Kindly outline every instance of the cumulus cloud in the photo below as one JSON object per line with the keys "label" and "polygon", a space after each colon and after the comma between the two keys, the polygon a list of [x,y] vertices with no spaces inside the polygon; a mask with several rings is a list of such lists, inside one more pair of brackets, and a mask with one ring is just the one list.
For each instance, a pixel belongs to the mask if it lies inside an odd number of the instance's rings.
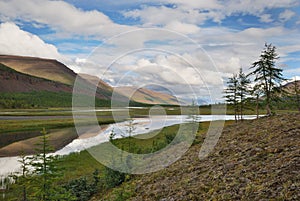
{"label": "cumulus cloud", "polygon": [[260,16],[260,21],[266,23],[268,23],[273,22],[272,15],[268,14],[264,14]]}
{"label": "cumulus cloud", "polygon": [[115,24],[110,18],[101,12],[95,10],[89,11],[84,11],[77,8],[70,4],[63,1],[35,0],[11,0],[9,1],[0,1],[0,18],[4,18],[12,20],[22,19],[24,21],[31,22],[36,25],[47,25],[56,31],[60,32],[66,32],[71,34],[93,35],[97,34],[106,36],[110,36],[123,31],[130,29],[128,26]]}
{"label": "cumulus cloud", "polygon": [[[175,19],[183,23],[196,24],[203,24],[207,20],[212,20],[219,23],[228,16],[231,16],[237,14],[248,14],[258,16],[262,21],[267,22],[271,22],[270,16],[265,14],[264,12],[266,9],[281,8],[290,8],[294,6],[299,4],[298,0],[277,0],[263,1],[259,0],[245,1],[236,0],[222,1],[205,1],[193,0],[189,1],[183,0],[162,0],[161,3],[170,4],[174,4],[173,7],[164,5],[156,6],[145,6],[140,9],[137,9],[123,12],[125,17],[138,18],[145,26],[164,25],[169,24],[171,15],[173,20]],[[286,11],[283,15],[283,19],[290,17],[291,13]]]}
{"label": "cumulus cloud", "polygon": [[284,22],[285,22],[291,19],[295,14],[293,11],[289,10],[287,10],[283,11],[281,14],[280,12],[279,19]]}
{"label": "cumulus cloud", "polygon": [[178,21],[173,21],[169,23],[164,27],[167,29],[168,29],[179,32],[185,34],[193,34],[197,33],[200,29],[199,27],[193,24],[190,24],[182,23]]}
{"label": "cumulus cloud", "polygon": [[54,45],[48,44],[46,43],[37,36],[28,32],[21,30],[18,26],[13,23],[8,22],[0,24],[0,54],[16,55],[29,56],[41,57],[57,59],[62,61],[63,57],[59,53],[57,49]]}

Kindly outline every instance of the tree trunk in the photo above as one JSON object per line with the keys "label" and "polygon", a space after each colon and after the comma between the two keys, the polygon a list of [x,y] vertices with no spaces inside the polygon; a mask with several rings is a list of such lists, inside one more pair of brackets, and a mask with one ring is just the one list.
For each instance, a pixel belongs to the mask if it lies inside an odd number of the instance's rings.
{"label": "tree trunk", "polygon": [[270,106],[270,92],[267,92],[266,97],[267,95],[266,100],[266,106],[267,116],[271,116],[272,114],[272,112]]}
{"label": "tree trunk", "polygon": [[240,108],[241,112],[240,115],[241,113],[241,121],[243,121],[243,103],[241,101],[241,110]]}
{"label": "tree trunk", "polygon": [[267,116],[271,116],[272,113],[268,102],[266,106]]}
{"label": "tree trunk", "polygon": [[234,110],[235,122],[236,124],[237,122],[237,116],[236,107]]}
{"label": "tree trunk", "polygon": [[24,185],[23,187],[23,201],[27,201],[26,191],[26,187]]}
{"label": "tree trunk", "polygon": [[256,100],[256,117],[258,120],[259,116],[259,98],[257,95]]}

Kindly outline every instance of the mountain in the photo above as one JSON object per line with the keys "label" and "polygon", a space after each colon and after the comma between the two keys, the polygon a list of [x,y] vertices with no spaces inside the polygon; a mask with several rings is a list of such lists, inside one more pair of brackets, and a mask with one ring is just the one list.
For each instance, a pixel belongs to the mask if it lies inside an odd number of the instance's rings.
{"label": "mountain", "polygon": [[0,92],[7,92],[11,93],[16,92],[21,92],[42,91],[63,92],[67,92],[72,93],[72,86],[68,85],[62,83],[49,80],[42,78],[29,75],[19,72],[5,65],[0,63]]}
{"label": "mountain", "polygon": [[291,94],[295,94],[295,93],[297,89],[299,94],[300,92],[300,80],[298,80],[295,82],[296,81],[289,82],[283,86],[283,89],[287,92]]}
{"label": "mountain", "polygon": [[32,57],[14,56],[6,55],[0,55],[0,63],[1,63],[19,72],[34,76],[43,78],[70,85],[73,85],[74,82],[77,75],[77,74],[68,68],[68,67],[61,63],[56,60]]}
{"label": "mountain", "polygon": [[[14,94],[14,98],[10,95],[3,97],[8,94],[2,94],[1,98],[6,100],[10,99],[25,98],[29,101],[30,92],[32,97],[34,92],[42,92],[65,93],[58,96],[62,99],[65,97],[70,101],[72,95],[74,82],[77,78],[77,87],[79,87],[78,93],[90,96],[94,96],[100,100],[106,101],[105,107],[108,104],[112,97],[112,93],[114,93],[114,101],[127,103],[133,103],[138,102],[144,104],[159,104],[178,105],[176,98],[170,95],[157,92],[147,89],[139,89],[134,93],[133,98],[129,96],[135,91],[134,87],[113,88],[98,77],[86,74],[77,74],[65,65],[56,60],[31,57],[4,55],[0,55],[0,62],[1,66],[0,73],[1,78],[0,85],[0,92],[7,93],[23,93],[21,96]],[[95,91],[95,85],[97,83],[96,93]],[[53,99],[57,98],[57,94],[53,97]]]}
{"label": "mountain", "polygon": [[148,104],[157,104],[174,105],[178,105],[182,103],[181,101],[177,100],[174,96],[167,94],[150,90],[149,89],[126,86],[127,87],[115,87],[114,90],[116,92],[124,95],[125,96],[126,96],[134,101],[143,103]]}
{"label": "mountain", "polygon": [[[0,63],[0,108],[20,108],[43,107],[72,107],[73,86],[51,80],[30,75],[19,72],[5,65]],[[89,96],[96,96],[95,102],[96,106],[100,107],[103,106],[110,106],[110,101],[112,92],[100,88],[96,88],[96,94],[94,90],[91,90],[96,87],[92,85],[87,81],[79,76],[78,78],[80,85],[78,94],[84,97]],[[121,100],[121,96],[119,100]]]}
{"label": "mountain", "polygon": [[78,74],[80,77],[92,84],[98,83],[98,87],[104,90],[112,92],[113,91],[113,87],[112,87],[108,84],[96,76],[91,75],[87,74],[79,73],[81,74]]}

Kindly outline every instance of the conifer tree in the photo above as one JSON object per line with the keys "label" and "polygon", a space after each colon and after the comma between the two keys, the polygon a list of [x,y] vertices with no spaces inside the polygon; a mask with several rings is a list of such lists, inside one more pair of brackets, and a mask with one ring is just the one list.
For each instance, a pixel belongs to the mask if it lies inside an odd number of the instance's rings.
{"label": "conifer tree", "polygon": [[234,109],[235,120],[237,123],[238,117],[237,119],[238,111],[238,82],[237,75],[234,74],[233,76],[228,79],[227,84],[227,88],[225,90],[225,98],[227,103],[231,105],[233,105]]}
{"label": "conifer tree", "polygon": [[239,108],[241,120],[243,120],[244,106],[250,91],[249,90],[249,84],[251,83],[250,79],[246,76],[241,67],[240,70],[238,77],[237,94],[240,108],[239,106]]}
{"label": "conifer tree", "polygon": [[42,136],[41,137],[41,142],[37,144],[37,148],[36,150],[38,154],[32,157],[30,165],[33,167],[33,175],[34,173],[32,184],[33,182],[33,189],[34,193],[32,201],[33,200],[46,201],[67,200],[65,201],[74,200],[74,197],[62,187],[55,184],[60,179],[60,169],[58,165],[58,161],[57,156],[52,155],[47,153],[54,151],[49,142],[49,141],[45,127],[41,132]]}
{"label": "conifer tree", "polygon": [[260,55],[259,60],[253,63],[251,68],[249,68],[254,70],[249,74],[255,76],[254,81],[255,81],[257,85],[262,85],[266,103],[266,109],[267,115],[269,115],[273,114],[272,107],[271,103],[276,97],[280,91],[281,90],[280,83],[285,80],[283,77],[282,73],[282,69],[279,68],[275,66],[276,60],[280,59],[279,58],[278,54],[276,52],[276,47],[271,44],[266,43],[264,48]]}

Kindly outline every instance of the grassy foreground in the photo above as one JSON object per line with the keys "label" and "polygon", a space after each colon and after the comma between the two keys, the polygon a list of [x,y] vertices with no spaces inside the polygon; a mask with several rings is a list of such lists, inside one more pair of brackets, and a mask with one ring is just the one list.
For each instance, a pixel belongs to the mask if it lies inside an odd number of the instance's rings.
{"label": "grassy foreground", "polygon": [[106,200],[175,200],[276,200],[300,200],[300,160],[299,156],[300,150],[300,146],[299,142],[300,136],[300,113],[292,113],[262,118],[258,120],[251,120],[236,124],[226,126],[220,139],[213,152],[206,158],[200,161],[198,155],[204,135],[199,135],[200,140],[178,161],[165,169],[154,173],[137,176],[110,191],[105,194],[100,194],[92,199],[93,201]]}
{"label": "grassy foreground", "polygon": [[[206,158],[200,161],[198,154],[206,133],[209,123],[202,123],[197,133],[195,142],[185,155],[172,165],[158,172],[141,175],[129,175],[122,184],[113,188],[106,188],[99,185],[98,192],[90,201],[109,200],[228,200],[299,200],[300,196],[300,162],[299,158],[300,148],[299,144],[300,126],[300,114],[291,113],[262,118],[258,120],[249,120],[236,124],[232,122],[227,122],[220,140],[212,153]],[[90,178],[93,171],[99,168],[100,180],[104,179],[106,169],[86,151],[78,153],[74,153],[61,158],[60,162],[63,172],[59,185],[80,177]],[[148,139],[141,143],[140,139],[130,138],[115,140],[116,145],[126,145],[130,142],[139,145],[144,150],[149,150],[153,145],[153,141],[164,142],[166,134],[176,132],[178,125],[163,129],[157,136]],[[16,196],[13,185],[8,193],[7,198]],[[135,150],[139,150],[137,146]]]}

